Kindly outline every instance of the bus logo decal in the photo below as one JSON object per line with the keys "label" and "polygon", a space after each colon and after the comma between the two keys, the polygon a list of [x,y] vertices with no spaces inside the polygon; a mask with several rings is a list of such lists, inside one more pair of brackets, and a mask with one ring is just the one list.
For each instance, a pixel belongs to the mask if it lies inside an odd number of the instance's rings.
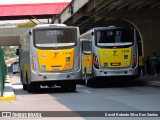
{"label": "bus logo decal", "polygon": [[114,50],[113,53],[114,57],[116,55],[117,51]]}
{"label": "bus logo decal", "polygon": [[54,52],[54,58],[56,58],[58,54],[58,52]]}

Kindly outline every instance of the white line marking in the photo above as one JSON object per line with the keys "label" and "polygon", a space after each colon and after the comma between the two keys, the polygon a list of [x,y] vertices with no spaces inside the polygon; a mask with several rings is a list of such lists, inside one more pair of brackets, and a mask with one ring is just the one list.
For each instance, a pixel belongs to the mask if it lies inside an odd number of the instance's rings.
{"label": "white line marking", "polygon": [[93,93],[93,92],[86,90],[80,90],[78,91],[82,92],[90,94]]}
{"label": "white line marking", "polygon": [[13,89],[22,89],[24,87],[21,85],[13,85]]}

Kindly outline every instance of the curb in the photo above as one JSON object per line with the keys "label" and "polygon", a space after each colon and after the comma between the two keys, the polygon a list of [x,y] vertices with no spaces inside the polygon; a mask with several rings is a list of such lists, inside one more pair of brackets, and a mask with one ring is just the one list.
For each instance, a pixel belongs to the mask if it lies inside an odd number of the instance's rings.
{"label": "curb", "polygon": [[15,96],[11,82],[8,75],[7,74],[6,79],[4,91],[4,93],[3,97],[0,97],[0,101],[8,101],[15,100],[16,96]]}

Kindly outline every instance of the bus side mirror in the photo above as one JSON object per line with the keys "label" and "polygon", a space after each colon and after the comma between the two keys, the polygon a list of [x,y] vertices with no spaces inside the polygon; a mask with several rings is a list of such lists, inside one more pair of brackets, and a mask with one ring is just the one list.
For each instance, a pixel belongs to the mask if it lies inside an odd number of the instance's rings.
{"label": "bus side mirror", "polygon": [[32,32],[30,30],[29,33],[30,37],[32,34]]}
{"label": "bus side mirror", "polygon": [[91,34],[93,37],[94,33],[94,32],[92,32]]}
{"label": "bus side mirror", "polygon": [[16,55],[19,55],[19,49],[16,49]]}

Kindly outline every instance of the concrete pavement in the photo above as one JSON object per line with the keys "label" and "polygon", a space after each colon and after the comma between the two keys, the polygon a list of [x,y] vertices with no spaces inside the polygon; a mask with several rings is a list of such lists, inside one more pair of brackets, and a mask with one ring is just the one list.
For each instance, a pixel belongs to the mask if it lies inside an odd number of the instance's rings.
{"label": "concrete pavement", "polygon": [[[2,97],[0,97],[0,101],[4,101],[15,100],[16,98],[16,96],[14,92],[12,84],[10,80],[9,75],[7,75],[6,84],[5,82],[4,96]],[[148,85],[155,86],[160,86],[160,75],[156,77],[152,75],[144,75],[146,76],[141,76],[141,77],[137,79],[141,80],[146,81]]]}

